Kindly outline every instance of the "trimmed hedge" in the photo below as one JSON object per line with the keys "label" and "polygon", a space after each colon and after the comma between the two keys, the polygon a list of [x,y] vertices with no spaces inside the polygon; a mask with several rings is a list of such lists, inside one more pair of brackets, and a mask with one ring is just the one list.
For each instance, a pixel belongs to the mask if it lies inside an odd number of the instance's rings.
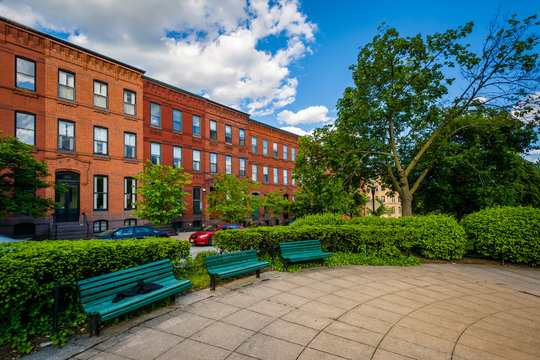
{"label": "trimmed hedge", "polygon": [[255,248],[269,253],[272,248],[276,248],[279,243],[283,242],[314,239],[320,240],[324,251],[335,252],[349,252],[356,253],[364,251],[366,243],[372,251],[394,252],[396,248],[403,251],[409,249],[418,241],[418,232],[411,228],[374,226],[370,227],[350,225],[333,226],[329,225],[314,226],[272,227],[264,227],[242,230],[232,230],[216,233],[213,239],[216,246],[228,251],[237,251]]}
{"label": "trimmed hedge", "polygon": [[348,224],[348,220],[344,218],[342,214],[334,213],[327,213],[323,214],[306,215],[302,217],[295,219],[293,223],[289,226],[295,227],[299,226],[312,225],[343,225]]}
{"label": "trimmed hedge", "polygon": [[401,227],[417,229],[419,233],[418,241],[412,248],[419,253],[424,257],[432,259],[442,259],[446,260],[462,258],[466,252],[466,245],[467,241],[465,232],[461,225],[453,217],[446,215],[428,215],[426,216],[412,216],[396,218],[366,217],[358,217],[351,220],[350,223],[367,226]]}
{"label": "trimmed hedge", "polygon": [[22,352],[28,352],[32,349],[27,337],[34,335],[50,335],[52,331],[54,292],[54,284],[57,279],[62,286],[59,319],[59,326],[70,327],[85,323],[86,319],[79,302],[76,281],[168,258],[189,257],[190,247],[188,242],[175,239],[159,238],[147,238],[149,239],[111,240],[47,241],[39,242],[7,243],[0,247],[0,332],[0,345],[8,343]]}
{"label": "trimmed hedge", "polygon": [[519,263],[526,263],[535,266],[540,265],[540,209],[529,207],[495,207],[477,212],[464,217],[461,223],[470,241],[470,245],[475,248],[477,252],[489,257]]}

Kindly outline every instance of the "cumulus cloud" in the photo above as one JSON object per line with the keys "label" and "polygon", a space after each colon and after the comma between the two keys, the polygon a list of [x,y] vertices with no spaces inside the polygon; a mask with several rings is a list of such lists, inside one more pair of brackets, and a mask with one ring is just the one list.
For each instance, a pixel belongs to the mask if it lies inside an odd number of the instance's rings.
{"label": "cumulus cloud", "polygon": [[[202,0],[198,1],[166,0],[155,2],[143,0],[131,0],[128,5],[122,0],[93,1],[37,0],[2,0],[0,4],[0,13],[7,18],[44,31],[65,35],[69,41],[146,70],[148,75],[211,98],[216,101],[248,111],[253,115],[267,115],[293,102],[296,96],[297,79],[290,74],[289,68],[293,62],[311,53],[310,45],[315,39],[316,25],[308,21],[299,8],[298,0],[278,0],[269,2],[260,0]],[[265,48],[266,40],[273,37],[279,40],[271,43],[282,43],[281,47]]]}
{"label": "cumulus cloud", "polygon": [[298,127],[290,126],[285,126],[287,127],[282,127],[279,129],[286,131],[296,134],[301,136],[310,135],[313,133],[313,130],[308,131],[304,131],[304,130]]}
{"label": "cumulus cloud", "polygon": [[307,108],[302,110],[301,110],[296,113],[288,110],[281,111],[277,116],[279,123],[284,124],[293,125],[302,124],[323,123],[327,123],[333,120],[332,118],[328,117],[328,108],[324,106],[311,106]]}

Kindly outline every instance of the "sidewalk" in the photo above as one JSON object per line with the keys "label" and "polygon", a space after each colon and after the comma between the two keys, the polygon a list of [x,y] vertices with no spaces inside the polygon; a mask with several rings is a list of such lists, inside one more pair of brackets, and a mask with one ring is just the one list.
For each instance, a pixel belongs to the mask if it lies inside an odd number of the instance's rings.
{"label": "sidewalk", "polygon": [[416,267],[378,267],[356,266],[314,268],[294,273],[264,272],[259,280],[251,276],[219,286],[215,292],[204,290],[179,297],[174,307],[158,309],[148,314],[103,330],[99,337],[88,338],[86,334],[73,339],[63,348],[49,347],[24,359],[160,359],[424,359],[539,359],[540,352],[540,269],[477,265],[435,264]]}

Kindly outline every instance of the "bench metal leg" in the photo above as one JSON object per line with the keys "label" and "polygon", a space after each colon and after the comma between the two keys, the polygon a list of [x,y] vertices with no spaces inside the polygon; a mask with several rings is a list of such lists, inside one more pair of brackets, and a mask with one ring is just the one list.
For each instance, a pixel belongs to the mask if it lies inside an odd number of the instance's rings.
{"label": "bench metal leg", "polygon": [[175,304],[176,294],[172,294],[170,297],[170,301],[169,305],[173,305]]}
{"label": "bench metal leg", "polygon": [[98,336],[99,335],[99,331],[98,316],[96,315],[90,315],[89,322],[89,337],[96,336]]}
{"label": "bench metal leg", "polygon": [[322,258],[320,259],[321,265],[322,266],[324,266],[324,258]]}
{"label": "bench metal leg", "polygon": [[286,272],[289,264],[289,260],[283,259],[283,261],[285,268],[285,270]]}
{"label": "bench metal leg", "polygon": [[211,289],[211,290],[215,290],[215,275],[210,275],[211,285],[210,283]]}
{"label": "bench metal leg", "polygon": [[260,269],[259,269],[257,270],[256,271],[256,278],[260,278]]}

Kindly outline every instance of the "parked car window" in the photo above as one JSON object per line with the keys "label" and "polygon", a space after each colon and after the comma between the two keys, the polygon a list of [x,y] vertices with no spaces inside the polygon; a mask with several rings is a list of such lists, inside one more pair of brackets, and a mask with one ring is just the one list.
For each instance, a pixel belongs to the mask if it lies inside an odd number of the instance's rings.
{"label": "parked car window", "polygon": [[145,226],[135,227],[135,233],[139,234],[144,233],[152,232],[154,231],[150,228]]}
{"label": "parked car window", "polygon": [[229,225],[223,225],[221,228],[221,230],[226,230],[230,229]]}
{"label": "parked car window", "polygon": [[216,225],[211,225],[203,229],[205,231],[213,231],[218,229],[218,226]]}
{"label": "parked car window", "polygon": [[240,227],[239,226],[235,224],[231,224],[230,227],[230,229],[239,229]]}
{"label": "parked car window", "polygon": [[133,228],[131,227],[127,227],[129,228],[123,228],[118,230],[115,234],[115,236],[129,236],[133,234]]}

